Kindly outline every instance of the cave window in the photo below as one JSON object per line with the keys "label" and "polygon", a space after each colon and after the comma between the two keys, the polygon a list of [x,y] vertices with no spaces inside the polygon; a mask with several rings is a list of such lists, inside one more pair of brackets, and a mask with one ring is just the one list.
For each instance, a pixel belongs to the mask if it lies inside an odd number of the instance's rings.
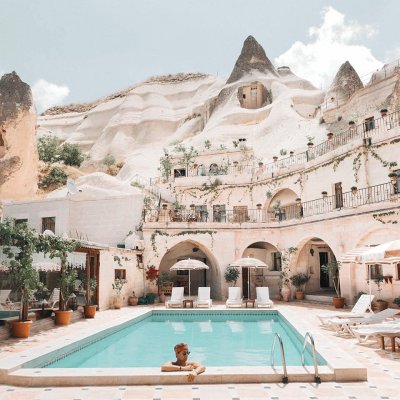
{"label": "cave window", "polygon": [[0,147],[4,147],[5,145],[4,140],[1,133],[0,134]]}
{"label": "cave window", "polygon": [[243,94],[243,99],[246,99],[246,94]]}

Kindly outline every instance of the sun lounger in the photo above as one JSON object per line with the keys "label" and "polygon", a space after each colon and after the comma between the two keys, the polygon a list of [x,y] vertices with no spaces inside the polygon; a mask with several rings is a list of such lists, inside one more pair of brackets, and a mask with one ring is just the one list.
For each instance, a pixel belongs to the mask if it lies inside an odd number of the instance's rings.
{"label": "sun lounger", "polygon": [[267,287],[256,287],[256,291],[257,297],[255,301],[255,306],[258,307],[269,307],[273,306],[273,303],[270,298],[269,293],[269,288]]}
{"label": "sun lounger", "polygon": [[204,306],[210,308],[212,305],[212,301],[210,297],[210,287],[199,287],[198,290],[198,297],[195,301],[195,307],[199,307]]}
{"label": "sun lounger", "polygon": [[226,302],[226,307],[241,307],[242,305],[242,299],[241,288],[239,287],[229,287],[228,290],[228,298]]}
{"label": "sun lounger", "polygon": [[183,286],[181,287],[173,287],[172,290],[171,295],[171,299],[167,301],[166,302],[165,304],[167,308],[176,306],[179,307],[183,307],[184,293],[184,288]]}
{"label": "sun lounger", "polygon": [[333,318],[344,318],[361,317],[366,315],[366,311],[369,310],[371,311],[371,303],[375,296],[373,295],[362,294],[356,303],[353,307],[351,311],[347,312],[340,312],[328,314],[318,315],[317,316],[323,326],[329,326],[328,321]]}
{"label": "sun lounger", "polygon": [[47,302],[46,308],[54,308],[58,305],[59,305],[60,292],[60,288],[54,288]]}
{"label": "sun lounger", "polygon": [[397,314],[400,312],[398,309],[393,309],[389,308],[384,310],[374,314],[374,313],[368,315],[364,317],[352,318],[333,318],[327,321],[329,322],[338,334],[348,334],[353,335],[351,328],[352,326],[361,325],[375,324],[380,323],[384,321],[389,318],[393,318]]}
{"label": "sun lounger", "polygon": [[1,290],[0,291],[0,309],[4,309],[5,310],[9,308],[9,305],[11,302],[9,298],[9,296],[11,292],[11,290],[7,289],[3,289]]}
{"label": "sun lounger", "polygon": [[397,319],[392,321],[387,321],[379,324],[361,325],[351,326],[350,329],[354,337],[356,337],[359,343],[364,343],[371,339],[378,339],[380,334],[390,333],[391,334],[400,333],[400,320]]}

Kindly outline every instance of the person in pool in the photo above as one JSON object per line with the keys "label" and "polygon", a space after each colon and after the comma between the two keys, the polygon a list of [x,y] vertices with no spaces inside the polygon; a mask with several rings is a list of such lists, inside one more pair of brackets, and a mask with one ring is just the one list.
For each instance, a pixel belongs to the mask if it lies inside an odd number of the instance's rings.
{"label": "person in pool", "polygon": [[161,367],[161,371],[165,372],[188,371],[190,372],[187,376],[188,382],[192,382],[195,378],[198,375],[205,371],[205,367],[197,362],[188,362],[188,357],[190,353],[187,343],[180,343],[174,346],[176,361],[168,361]]}

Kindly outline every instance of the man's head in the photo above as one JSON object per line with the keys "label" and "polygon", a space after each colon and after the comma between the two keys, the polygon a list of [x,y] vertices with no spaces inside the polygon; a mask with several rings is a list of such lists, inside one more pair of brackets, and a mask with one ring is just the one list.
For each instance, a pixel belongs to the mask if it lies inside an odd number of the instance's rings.
{"label": "man's head", "polygon": [[179,361],[179,359],[183,360],[187,360],[188,356],[190,353],[188,346],[186,343],[180,343],[176,345],[175,346],[174,348],[176,356]]}

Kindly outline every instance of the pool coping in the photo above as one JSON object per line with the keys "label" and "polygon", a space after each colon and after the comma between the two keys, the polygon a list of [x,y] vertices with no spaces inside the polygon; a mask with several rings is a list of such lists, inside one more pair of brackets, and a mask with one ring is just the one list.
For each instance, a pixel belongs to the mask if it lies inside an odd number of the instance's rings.
{"label": "pool coping", "polygon": [[[159,368],[22,368],[38,358],[67,347],[69,343],[75,347],[77,342],[90,342],[90,337],[99,333],[107,331],[111,333],[130,323],[136,318],[141,319],[151,315],[153,311],[171,311],[171,309],[159,308],[157,310],[147,309],[138,310],[134,315],[126,315],[106,323],[101,326],[92,327],[53,341],[49,344],[45,344],[13,355],[0,360],[0,383],[23,386],[82,386],[156,384],[187,384],[186,373],[162,373]],[[317,351],[327,362],[328,366],[319,366],[319,374],[322,381],[335,381],[339,382],[367,380],[367,369],[355,360],[351,355],[336,347],[332,349],[327,342],[326,336],[312,332]],[[208,367],[204,373],[196,377],[196,383],[246,383],[281,382],[283,377],[283,367],[266,367]],[[314,374],[313,367],[287,366],[289,382],[310,382],[314,380]],[[306,332],[310,332],[310,328],[298,321],[293,322],[293,316],[289,310],[272,308],[264,311],[277,312],[300,334],[304,337]],[[248,313],[262,311],[258,309],[208,309],[205,311],[228,314],[232,312],[239,312]],[[178,309],[178,313],[187,313],[200,312],[205,310],[187,309],[189,310]]]}

